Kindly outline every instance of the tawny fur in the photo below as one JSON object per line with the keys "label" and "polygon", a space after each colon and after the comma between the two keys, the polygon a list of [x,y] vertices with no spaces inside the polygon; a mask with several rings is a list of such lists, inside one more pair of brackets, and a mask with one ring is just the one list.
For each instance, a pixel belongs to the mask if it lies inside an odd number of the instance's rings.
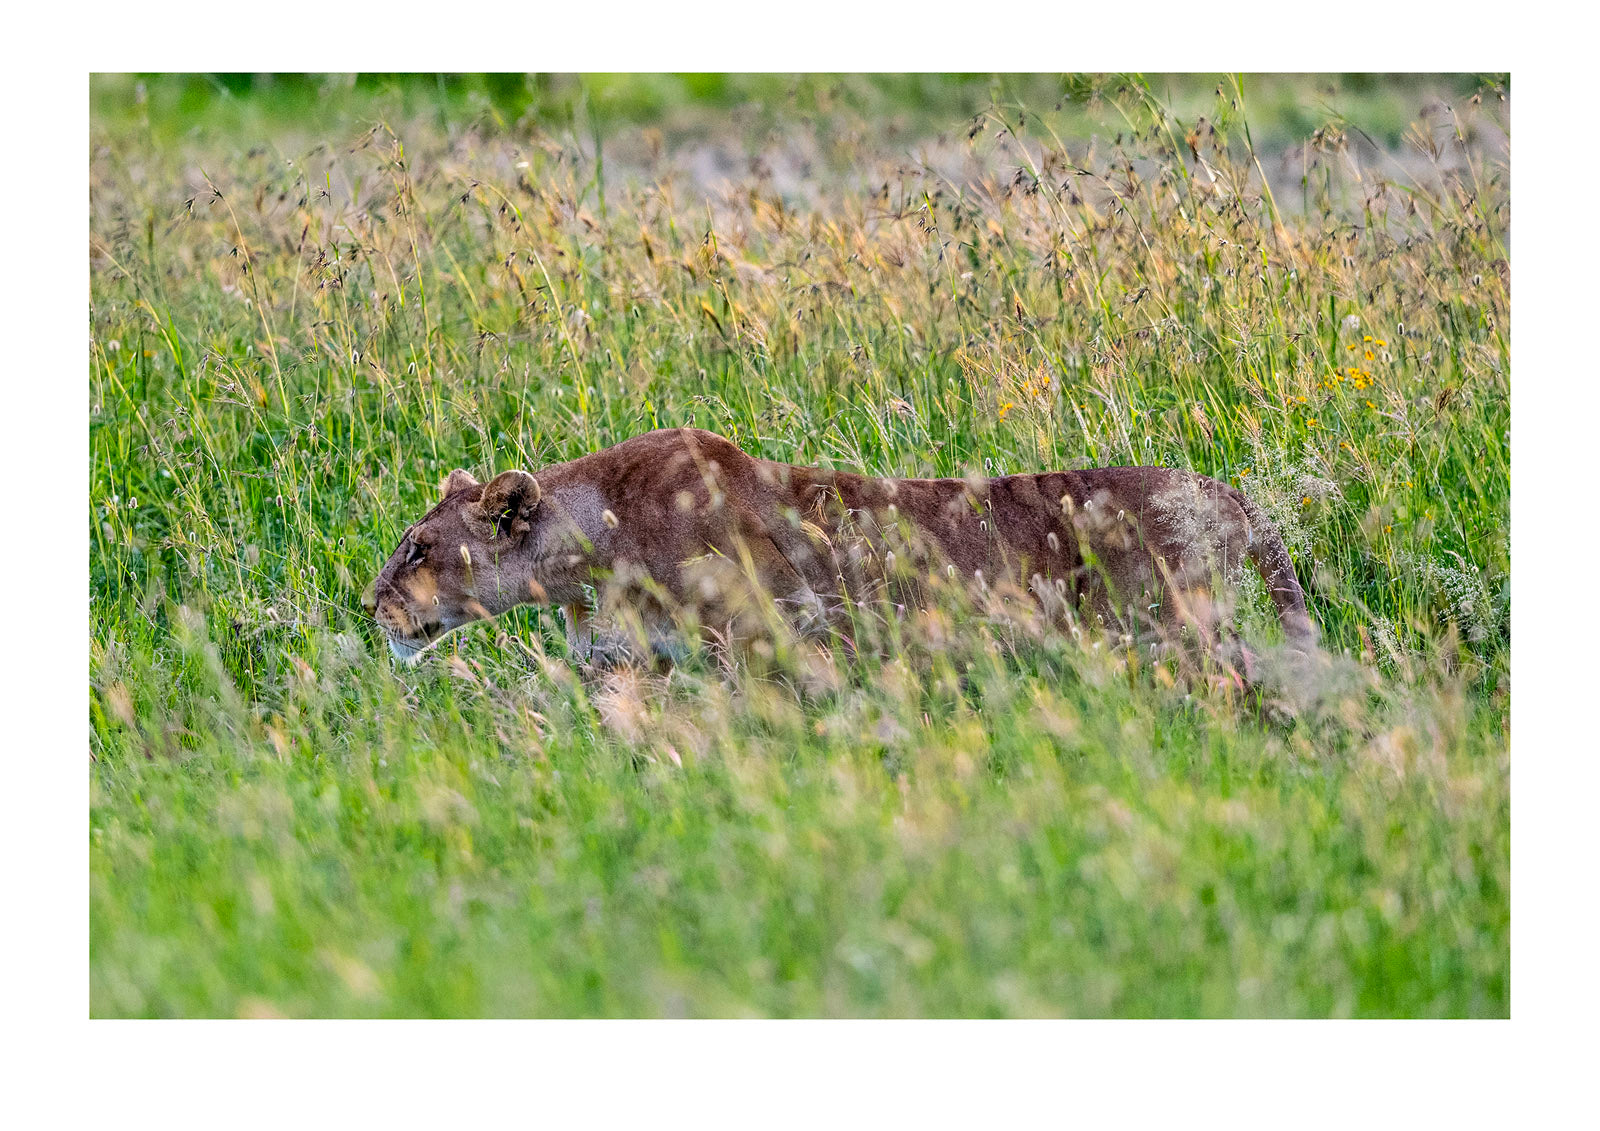
{"label": "tawny fur", "polygon": [[1227,484],[1185,471],[1150,467],[1119,467],[967,479],[885,479],[756,459],[715,433],[686,428],[655,431],[535,474],[511,470],[482,485],[465,471],[451,472],[441,502],[409,530],[375,581],[369,599],[398,656],[408,658],[455,627],[530,602],[564,607],[573,645],[584,650],[598,628],[597,611],[659,633],[674,610],[696,609],[702,624],[760,617],[760,602],[802,628],[843,628],[847,604],[883,592],[914,601],[928,579],[957,577],[975,586],[1016,585],[1113,631],[1178,637],[1185,629],[1208,645],[1227,631],[1231,586],[1245,557],[1263,574],[1290,641],[1309,648],[1317,637],[1285,545],[1265,514]]}

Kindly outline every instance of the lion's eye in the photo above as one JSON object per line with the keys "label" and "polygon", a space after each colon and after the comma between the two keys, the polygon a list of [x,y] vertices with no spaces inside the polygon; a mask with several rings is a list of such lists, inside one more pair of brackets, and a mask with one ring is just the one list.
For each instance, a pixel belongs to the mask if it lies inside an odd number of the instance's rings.
{"label": "lion's eye", "polygon": [[411,544],[406,560],[408,564],[415,564],[420,562],[426,557],[427,551],[427,545],[414,541]]}

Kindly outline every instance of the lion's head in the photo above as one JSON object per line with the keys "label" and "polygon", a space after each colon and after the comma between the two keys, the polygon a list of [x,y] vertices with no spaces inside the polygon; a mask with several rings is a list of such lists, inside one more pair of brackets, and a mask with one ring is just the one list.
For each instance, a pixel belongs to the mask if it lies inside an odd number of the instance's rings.
{"label": "lion's head", "polygon": [[441,502],[408,529],[363,598],[364,605],[386,633],[393,655],[408,663],[450,631],[476,620],[491,618],[530,598],[529,580],[515,564],[516,552],[531,529],[543,496],[538,483],[527,471],[507,471],[482,485],[469,472],[457,469],[444,481]]}

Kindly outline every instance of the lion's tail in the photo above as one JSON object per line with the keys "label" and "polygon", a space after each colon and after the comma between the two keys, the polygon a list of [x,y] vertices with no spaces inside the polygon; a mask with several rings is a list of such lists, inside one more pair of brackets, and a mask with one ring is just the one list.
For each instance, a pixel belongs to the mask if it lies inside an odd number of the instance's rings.
{"label": "lion's tail", "polygon": [[1262,507],[1238,490],[1235,495],[1247,518],[1249,535],[1246,552],[1266,583],[1283,628],[1291,643],[1308,651],[1314,647],[1318,637],[1317,629],[1308,612],[1304,595],[1286,546],[1276,525]]}

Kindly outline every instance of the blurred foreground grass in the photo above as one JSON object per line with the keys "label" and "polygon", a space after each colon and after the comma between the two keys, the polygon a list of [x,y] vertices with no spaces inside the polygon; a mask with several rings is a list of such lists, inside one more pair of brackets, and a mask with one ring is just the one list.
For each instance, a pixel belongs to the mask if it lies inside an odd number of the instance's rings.
{"label": "blurred foreground grass", "polygon": [[[962,79],[951,104],[855,78],[775,87],[755,111],[736,76],[696,106],[603,113],[605,81],[579,87],[553,116],[521,96],[332,84],[299,123],[247,109],[259,91],[186,106],[193,79],[97,79],[91,143],[91,988],[96,1015],[420,1014],[1503,1015],[1508,1011],[1508,175],[1501,90],[1447,77],[1412,105],[1418,84],[1318,94],[1286,80]],[[1262,501],[1285,529],[1333,658],[1313,686],[1279,687],[1292,722],[1181,682],[1107,642],[1067,639],[993,610],[952,605],[886,628],[889,644],[860,658],[797,653],[758,675],[701,653],[668,676],[576,677],[553,618],[532,609],[466,632],[422,669],[396,673],[359,616],[357,594],[450,468],[534,467],[676,423],[712,427],[767,457],[907,475],[1165,462],[1228,478]],[[1255,128],[1256,84],[1308,117],[1274,114],[1271,146]],[[1359,115],[1389,97],[1411,114],[1393,129]],[[1246,630],[1271,638],[1256,592]]]}

